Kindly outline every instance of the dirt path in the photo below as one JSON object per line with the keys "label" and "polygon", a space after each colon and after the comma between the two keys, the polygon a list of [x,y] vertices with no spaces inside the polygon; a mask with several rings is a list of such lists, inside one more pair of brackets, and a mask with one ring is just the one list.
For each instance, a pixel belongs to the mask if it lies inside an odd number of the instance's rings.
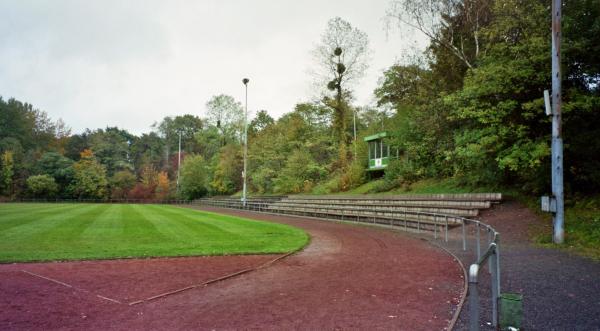
{"label": "dirt path", "polygon": [[[444,330],[455,310],[463,288],[463,271],[446,253],[424,241],[384,229],[278,216],[226,211],[231,214],[280,222],[300,227],[310,233],[312,240],[305,250],[266,267],[237,277],[132,306],[105,300],[79,289],[71,288],[18,271],[25,265],[38,273],[51,275],[66,283],[71,282],[81,288],[109,294],[124,301],[134,299],[155,291],[145,291],[154,288],[164,290],[164,284],[180,279],[179,274],[202,276],[210,264],[201,265],[212,258],[173,259],[180,263],[179,271],[171,273],[168,262],[163,263],[166,268],[149,267],[150,273],[139,272],[133,279],[127,275],[141,269],[139,260],[104,262],[122,264],[113,266],[114,288],[104,272],[110,268],[95,266],[103,262],[84,262],[82,267],[62,268],[63,263],[52,263],[46,268],[24,264],[0,266],[0,329],[46,329],[145,330],[236,329],[362,329]],[[150,265],[167,259],[145,260]],[[254,266],[264,261],[245,261]],[[221,264],[231,266],[226,256]],[[139,263],[134,267],[127,267],[128,263]],[[187,283],[190,279],[179,282],[178,286]]]}
{"label": "dirt path", "polygon": [[[600,263],[562,251],[537,247],[530,242],[528,233],[534,228],[552,226],[547,222],[541,221],[538,216],[524,206],[514,201],[506,201],[481,215],[482,220],[491,225],[501,233],[501,263],[502,267],[501,280],[502,292],[522,293],[524,311],[523,330],[600,330]],[[467,329],[468,308],[461,315],[457,330]],[[482,326],[488,325],[489,314],[483,313]]]}

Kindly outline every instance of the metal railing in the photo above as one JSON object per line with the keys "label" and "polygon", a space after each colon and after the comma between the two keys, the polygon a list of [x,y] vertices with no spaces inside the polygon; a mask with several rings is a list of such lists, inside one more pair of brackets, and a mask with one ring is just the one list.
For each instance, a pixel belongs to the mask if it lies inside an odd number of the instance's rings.
{"label": "metal railing", "polygon": [[[495,328],[498,324],[498,301],[500,290],[500,268],[499,245],[500,235],[493,227],[480,221],[458,216],[414,211],[398,212],[386,212],[387,217],[382,215],[379,220],[376,215],[365,215],[358,212],[345,213],[336,208],[336,212],[327,213],[327,208],[318,207],[312,209],[308,203],[304,211],[283,209],[279,208],[272,202],[254,202],[248,201],[245,207],[241,201],[230,199],[215,200],[211,199],[195,200],[195,204],[226,208],[247,210],[257,212],[312,217],[329,220],[353,221],[361,223],[377,224],[419,233],[433,232],[434,240],[443,234],[445,244],[449,242],[449,228],[460,225],[460,249],[466,253],[468,246],[468,235],[467,226],[472,226],[471,231],[474,237],[476,261],[469,265],[468,280],[469,330],[480,330],[480,302],[478,286],[480,281],[479,272],[486,262],[488,263],[488,270],[491,275],[490,281],[492,306],[491,310],[492,318],[491,324]],[[414,217],[409,219],[409,215]]]}
{"label": "metal railing", "polygon": [[[500,293],[500,249],[499,251],[500,234],[489,225],[476,221],[471,221],[476,223],[477,256],[477,260],[469,266],[468,275],[468,290],[469,312],[469,330],[479,330],[480,326],[480,304],[478,284],[479,282],[479,271],[486,262],[488,262],[488,271],[491,275],[491,279],[490,283],[491,289],[492,311],[492,319],[491,324],[495,329],[498,325],[498,317],[499,313],[498,306],[498,300]],[[487,230],[487,248],[482,255],[480,248],[480,237],[481,227]]]}

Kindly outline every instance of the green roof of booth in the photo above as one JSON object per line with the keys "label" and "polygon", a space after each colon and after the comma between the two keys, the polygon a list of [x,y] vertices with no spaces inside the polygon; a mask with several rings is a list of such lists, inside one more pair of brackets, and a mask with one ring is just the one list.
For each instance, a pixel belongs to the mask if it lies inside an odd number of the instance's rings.
{"label": "green roof of booth", "polygon": [[386,131],[381,132],[377,133],[376,134],[365,137],[364,140],[366,142],[374,140],[383,138],[388,136]]}

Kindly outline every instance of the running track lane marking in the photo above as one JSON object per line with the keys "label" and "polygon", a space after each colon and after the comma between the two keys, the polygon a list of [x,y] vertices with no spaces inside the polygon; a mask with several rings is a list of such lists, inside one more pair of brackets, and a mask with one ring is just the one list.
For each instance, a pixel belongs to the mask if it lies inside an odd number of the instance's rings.
{"label": "running track lane marking", "polygon": [[[188,290],[209,285],[210,284],[222,281],[228,279],[253,271],[265,268],[280,260],[298,252],[299,250],[290,252],[280,256],[272,260],[266,262],[259,266],[239,271],[198,284],[191,285],[186,287],[155,295],[148,298],[128,303],[128,305],[135,305],[175,294]],[[90,292],[89,290],[81,289],[55,279],[38,274],[25,270],[21,270],[22,272],[30,275],[39,278],[76,290],[83,292],[90,293],[101,299],[120,304],[124,304],[118,300],[114,299]]]}
{"label": "running track lane marking", "polygon": [[123,304],[120,301],[97,294],[95,294],[87,290],[75,287],[69,284],[59,281],[55,279],[38,274],[24,270],[20,270],[23,272],[32,276],[44,279],[51,282],[70,288],[83,292],[94,294],[97,297],[104,300],[119,304]]}
{"label": "running track lane marking", "polygon": [[218,282],[233,278],[250,272],[265,268],[278,261],[296,253],[303,249],[302,247],[301,249],[287,253],[276,258],[272,260],[266,262],[259,266],[246,269],[232,273],[227,275],[198,284],[191,285],[186,287],[174,290],[160,294],[144,299],[128,303],[130,306],[139,304],[151,301],[172,295],[188,290],[196,288],[203,287]]}

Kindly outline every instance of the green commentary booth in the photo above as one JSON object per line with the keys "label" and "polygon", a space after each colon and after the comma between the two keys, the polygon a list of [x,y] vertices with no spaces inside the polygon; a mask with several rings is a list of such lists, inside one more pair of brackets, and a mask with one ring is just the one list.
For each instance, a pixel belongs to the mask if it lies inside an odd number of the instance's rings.
{"label": "green commentary booth", "polygon": [[[368,166],[367,171],[383,171],[387,166],[391,158],[398,158],[398,149],[391,151],[390,147],[386,142],[386,138],[389,137],[388,133],[384,131],[365,137],[364,140],[368,145]],[[393,155],[391,153],[392,151]]]}

